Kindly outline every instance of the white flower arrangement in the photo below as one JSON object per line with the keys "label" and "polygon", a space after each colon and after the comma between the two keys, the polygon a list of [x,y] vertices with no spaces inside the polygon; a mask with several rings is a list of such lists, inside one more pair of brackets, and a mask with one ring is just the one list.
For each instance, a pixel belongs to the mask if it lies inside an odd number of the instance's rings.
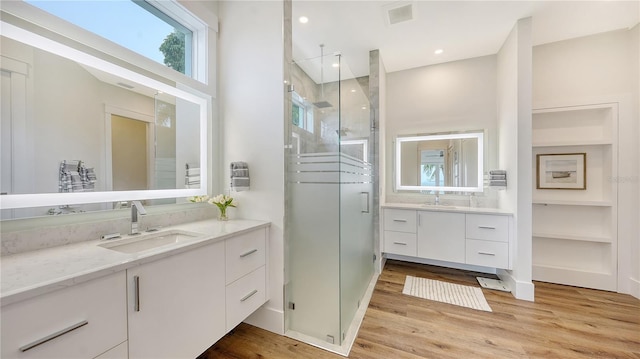
{"label": "white flower arrangement", "polygon": [[212,198],[206,195],[200,196],[194,196],[189,198],[190,202],[204,203],[205,202],[215,205],[219,208],[220,212],[220,220],[227,220],[228,218],[226,214],[227,207],[237,207],[237,202],[230,196],[220,194]]}
{"label": "white flower arrangement", "polygon": [[188,198],[189,201],[192,202],[197,203],[208,202],[209,198],[210,197],[206,195],[203,195],[199,196],[193,196]]}
{"label": "white flower arrangement", "polygon": [[228,207],[235,207],[237,206],[237,202],[230,196],[220,194],[208,200],[208,203],[216,205],[222,211],[226,211],[227,206]]}

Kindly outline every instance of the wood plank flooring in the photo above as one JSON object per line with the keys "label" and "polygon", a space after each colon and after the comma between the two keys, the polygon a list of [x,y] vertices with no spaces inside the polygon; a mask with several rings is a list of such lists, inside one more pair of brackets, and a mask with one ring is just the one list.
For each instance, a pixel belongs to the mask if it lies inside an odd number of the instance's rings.
{"label": "wood plank flooring", "polygon": [[[535,283],[535,302],[517,300],[509,293],[482,289],[493,312],[484,312],[408,296],[401,294],[406,275],[435,279],[460,284],[478,286],[475,276],[489,275],[446,268],[394,261],[388,261],[377,283],[358,336],[349,357],[366,359],[469,358],[623,358],[640,359],[640,300],[628,295],[539,282]],[[254,358],[337,359],[343,357],[246,324],[242,324],[201,355],[200,359],[227,358],[249,359]]]}

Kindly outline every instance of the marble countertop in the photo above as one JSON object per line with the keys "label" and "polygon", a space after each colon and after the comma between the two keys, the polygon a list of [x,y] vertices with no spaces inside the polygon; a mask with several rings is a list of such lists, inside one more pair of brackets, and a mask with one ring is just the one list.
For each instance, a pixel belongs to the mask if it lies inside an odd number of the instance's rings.
{"label": "marble countertop", "polygon": [[506,215],[511,215],[514,213],[502,209],[477,207],[458,206],[443,204],[439,205],[429,204],[405,203],[386,203],[380,206],[383,208],[398,209],[406,209],[430,211],[456,212],[463,213],[491,214]]}
{"label": "marble countertop", "polygon": [[175,229],[203,234],[188,241],[164,246],[136,253],[123,253],[98,246],[108,241],[93,240],[0,257],[1,278],[0,283],[0,300],[2,306],[113,273],[179,253],[220,241],[243,233],[270,226],[269,222],[253,220],[232,220],[223,222],[213,219],[172,226],[160,229],[157,233]]}

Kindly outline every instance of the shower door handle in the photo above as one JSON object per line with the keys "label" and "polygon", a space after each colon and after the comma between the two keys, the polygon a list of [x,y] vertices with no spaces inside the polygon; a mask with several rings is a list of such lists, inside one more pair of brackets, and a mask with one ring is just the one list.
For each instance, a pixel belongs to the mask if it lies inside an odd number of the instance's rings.
{"label": "shower door handle", "polygon": [[370,213],[369,194],[369,192],[361,192],[361,195],[366,195],[361,197],[363,202],[362,205],[363,205],[362,207],[367,209],[365,209],[361,210],[361,213]]}

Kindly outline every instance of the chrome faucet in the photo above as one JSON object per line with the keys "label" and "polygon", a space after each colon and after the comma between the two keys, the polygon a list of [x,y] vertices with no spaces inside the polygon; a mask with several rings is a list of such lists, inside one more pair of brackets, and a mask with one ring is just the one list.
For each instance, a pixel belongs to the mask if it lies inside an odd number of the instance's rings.
{"label": "chrome faucet", "polygon": [[436,193],[435,196],[435,205],[439,205],[440,204],[440,200],[439,193]]}
{"label": "chrome faucet", "polygon": [[146,215],[146,211],[141,202],[139,201],[132,201],[131,204],[131,230],[130,235],[136,235],[140,233],[138,229],[138,213],[141,215]]}

